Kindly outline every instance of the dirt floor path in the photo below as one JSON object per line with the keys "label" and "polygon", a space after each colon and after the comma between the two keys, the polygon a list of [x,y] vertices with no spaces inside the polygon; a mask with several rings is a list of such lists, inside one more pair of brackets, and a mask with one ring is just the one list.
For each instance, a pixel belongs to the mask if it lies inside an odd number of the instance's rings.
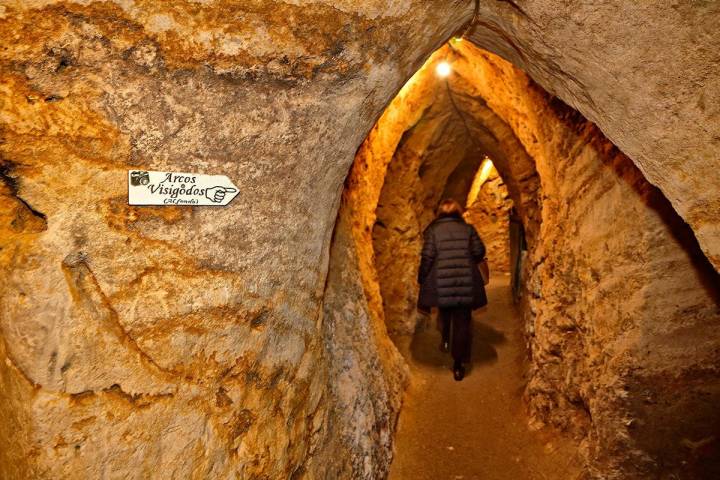
{"label": "dirt floor path", "polygon": [[465,379],[459,383],[452,379],[450,355],[439,352],[440,334],[433,319],[429,325],[419,328],[410,345],[402,347],[411,367],[412,377],[400,418],[395,447],[395,457],[391,467],[390,480],[521,480],[529,479],[568,480],[578,477],[578,462],[575,447],[565,439],[548,432],[531,432],[527,426],[527,418],[522,402],[524,348],[520,315],[511,302],[508,277],[499,277],[488,286],[489,306],[486,311],[479,311],[474,316],[473,359]]}

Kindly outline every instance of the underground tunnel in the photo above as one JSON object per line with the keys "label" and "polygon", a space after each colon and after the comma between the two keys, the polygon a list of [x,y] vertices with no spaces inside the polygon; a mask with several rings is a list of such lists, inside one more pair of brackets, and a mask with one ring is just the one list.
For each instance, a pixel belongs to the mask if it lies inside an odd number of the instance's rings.
{"label": "underground tunnel", "polygon": [[[437,478],[421,462],[461,469],[466,478],[710,479],[719,476],[720,259],[719,122],[720,10],[713,2],[563,4],[546,1],[256,1],[42,1],[0,1],[0,272],[0,478],[365,478]],[[457,198],[487,246],[491,269],[490,304],[474,319],[481,362],[458,384],[422,346],[434,339],[433,319],[417,311],[417,273],[422,235],[444,197]],[[227,206],[137,206],[129,203],[131,170],[226,175],[239,192]],[[449,398],[467,428],[462,441],[480,450],[445,450],[445,460],[429,454],[433,436],[422,436],[428,404]]]}
{"label": "underground tunnel", "polygon": [[[532,426],[553,426],[575,438],[590,467],[601,477],[612,471],[639,478],[658,472],[698,470],[691,475],[709,478],[715,452],[708,443],[694,466],[685,465],[687,445],[674,443],[680,438],[713,438],[715,426],[706,420],[713,417],[714,373],[699,366],[713,364],[717,339],[711,339],[718,317],[718,276],[700,250],[691,232],[659,191],[648,183],[633,163],[581,115],[541,89],[521,71],[500,58],[460,40],[450,40],[400,91],[359,149],[341,204],[338,230],[347,222],[354,245],[369,309],[399,347],[416,330],[417,272],[422,233],[434,216],[434,206],[447,195],[465,202],[475,177],[483,176],[482,157],[491,156],[504,182],[508,205],[494,205],[509,224],[510,205],[515,205],[527,237],[528,251],[524,267],[521,306],[529,363],[525,396]],[[509,225],[494,229],[481,204],[467,210],[486,222],[475,227],[489,239],[501,232],[507,237]],[[434,73],[442,62],[452,64],[453,74],[442,80]],[[334,257],[348,258],[347,251],[331,254],[331,277]],[[506,261],[510,252],[497,253],[496,262]]]}

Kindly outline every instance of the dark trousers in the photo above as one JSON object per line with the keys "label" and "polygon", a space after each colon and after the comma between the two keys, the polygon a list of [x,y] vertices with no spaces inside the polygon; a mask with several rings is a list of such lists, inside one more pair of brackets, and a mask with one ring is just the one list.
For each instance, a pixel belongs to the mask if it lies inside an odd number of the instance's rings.
{"label": "dark trousers", "polygon": [[472,310],[468,307],[459,307],[455,308],[439,308],[439,319],[441,324],[443,341],[447,341],[451,342],[451,354],[456,364],[470,361],[472,338]]}

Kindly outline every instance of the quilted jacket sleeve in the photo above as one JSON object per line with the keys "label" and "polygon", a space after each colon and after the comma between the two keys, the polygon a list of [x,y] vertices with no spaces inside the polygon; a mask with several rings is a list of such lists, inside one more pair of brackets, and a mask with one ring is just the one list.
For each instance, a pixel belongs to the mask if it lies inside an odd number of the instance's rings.
{"label": "quilted jacket sleeve", "polygon": [[423,235],[424,239],[421,254],[421,261],[418,273],[418,283],[422,284],[427,277],[431,270],[437,254],[437,247],[435,241],[435,237],[431,227],[425,230]]}

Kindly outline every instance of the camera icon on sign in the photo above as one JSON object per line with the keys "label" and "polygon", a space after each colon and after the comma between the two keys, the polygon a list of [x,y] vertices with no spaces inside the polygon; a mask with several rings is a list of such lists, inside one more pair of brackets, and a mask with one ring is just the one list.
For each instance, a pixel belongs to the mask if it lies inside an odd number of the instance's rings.
{"label": "camera icon on sign", "polygon": [[146,171],[132,171],[130,175],[130,181],[131,185],[136,186],[145,185],[149,184],[149,173]]}

